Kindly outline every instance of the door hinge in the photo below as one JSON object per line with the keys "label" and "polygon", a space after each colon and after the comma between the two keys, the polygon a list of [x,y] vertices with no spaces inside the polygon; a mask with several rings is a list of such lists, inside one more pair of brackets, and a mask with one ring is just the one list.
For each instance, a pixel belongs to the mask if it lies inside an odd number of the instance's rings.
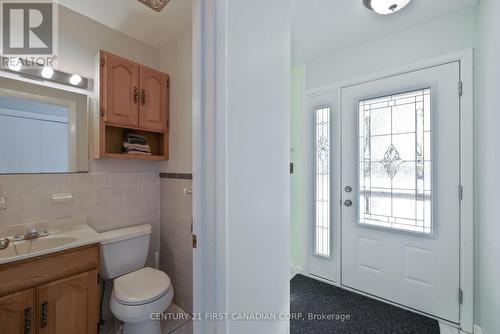
{"label": "door hinge", "polygon": [[463,304],[463,290],[461,289],[459,289],[458,296],[458,300],[460,305]]}
{"label": "door hinge", "polygon": [[290,174],[294,174],[294,164],[292,161],[290,164]]}
{"label": "door hinge", "polygon": [[97,283],[99,286],[100,282],[100,275],[98,272],[97,277]]}
{"label": "door hinge", "polygon": [[104,67],[105,65],[105,60],[106,59],[102,58],[101,57],[100,62],[101,67]]}
{"label": "door hinge", "polygon": [[458,89],[459,93],[459,97],[461,97],[463,94],[463,82],[460,81],[459,84]]}
{"label": "door hinge", "polygon": [[105,111],[103,107],[101,107],[100,110],[100,116],[103,117],[105,113]]}
{"label": "door hinge", "polygon": [[459,185],[458,190],[459,199],[460,201],[463,200],[463,186],[461,185]]}
{"label": "door hinge", "polygon": [[197,247],[197,236],[193,234],[192,237],[192,245],[195,250]]}

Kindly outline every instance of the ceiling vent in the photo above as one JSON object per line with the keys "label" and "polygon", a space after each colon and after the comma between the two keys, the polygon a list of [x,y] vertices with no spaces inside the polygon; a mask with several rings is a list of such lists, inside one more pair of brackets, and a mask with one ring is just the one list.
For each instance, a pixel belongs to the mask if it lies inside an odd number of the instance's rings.
{"label": "ceiling vent", "polygon": [[158,12],[160,12],[170,0],[137,0],[152,9]]}

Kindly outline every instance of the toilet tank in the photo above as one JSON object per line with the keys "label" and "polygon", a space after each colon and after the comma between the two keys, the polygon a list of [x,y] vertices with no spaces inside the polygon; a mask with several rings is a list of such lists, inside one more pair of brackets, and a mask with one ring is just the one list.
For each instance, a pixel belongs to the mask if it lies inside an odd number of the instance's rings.
{"label": "toilet tank", "polygon": [[127,228],[100,233],[101,255],[101,274],[104,279],[113,279],[144,267],[148,255],[150,238],[152,229],[150,225],[146,224]]}

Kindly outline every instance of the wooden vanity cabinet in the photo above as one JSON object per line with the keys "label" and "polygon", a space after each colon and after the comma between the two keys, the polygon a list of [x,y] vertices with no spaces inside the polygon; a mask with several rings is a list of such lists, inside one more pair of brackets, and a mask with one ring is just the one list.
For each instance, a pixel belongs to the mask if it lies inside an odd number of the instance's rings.
{"label": "wooden vanity cabinet", "polygon": [[98,281],[99,245],[95,244],[33,258],[0,265],[0,333],[19,334],[97,334],[97,329],[99,306]]}
{"label": "wooden vanity cabinet", "polygon": [[[94,131],[94,158],[99,159],[103,158],[124,159],[157,160],[168,160],[169,116],[169,75],[104,51],[99,51],[96,75],[100,78],[94,83],[95,94]],[[151,148],[152,156],[122,154],[122,141],[124,132],[133,132],[145,136]]]}
{"label": "wooden vanity cabinet", "polygon": [[35,288],[0,297],[0,333],[19,334],[29,334],[34,333],[35,313]]}
{"label": "wooden vanity cabinet", "polygon": [[95,333],[97,328],[98,316],[97,304],[98,306],[97,271],[94,270],[53,282],[37,288],[37,299],[39,302],[39,334],[67,333],[80,334]]}

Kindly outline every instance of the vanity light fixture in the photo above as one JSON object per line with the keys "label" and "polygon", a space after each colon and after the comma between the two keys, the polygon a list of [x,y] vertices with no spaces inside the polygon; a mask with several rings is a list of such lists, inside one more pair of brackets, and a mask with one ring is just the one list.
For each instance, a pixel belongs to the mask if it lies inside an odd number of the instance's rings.
{"label": "vanity light fixture", "polygon": [[75,87],[83,89],[88,89],[89,83],[88,79],[76,74],[59,71],[47,66],[43,67],[31,66],[23,66],[22,62],[13,62],[8,58],[0,56],[1,64],[0,71],[10,72],[20,76],[41,81],[48,81],[56,83]]}
{"label": "vanity light fixture", "polygon": [[158,12],[160,12],[170,0],[137,0],[152,9]]}
{"label": "vanity light fixture", "polygon": [[69,79],[69,81],[72,85],[77,86],[82,82],[82,77],[76,74],[72,75]]}
{"label": "vanity light fixture", "polygon": [[46,79],[51,79],[54,75],[54,70],[52,68],[48,67],[44,67],[41,72],[42,77]]}
{"label": "vanity light fixture", "polygon": [[411,0],[363,0],[364,5],[369,9],[379,14],[385,15],[394,13],[404,8],[409,4]]}

